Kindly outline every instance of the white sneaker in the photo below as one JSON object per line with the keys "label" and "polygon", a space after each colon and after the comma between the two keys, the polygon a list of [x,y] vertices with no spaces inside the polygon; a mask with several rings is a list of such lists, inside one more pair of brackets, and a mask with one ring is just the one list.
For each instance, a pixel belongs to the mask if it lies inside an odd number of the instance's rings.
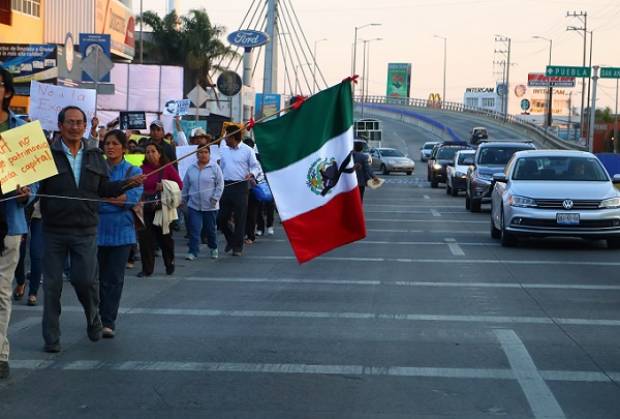
{"label": "white sneaker", "polygon": [[192,254],[193,253],[188,253],[185,258],[187,260],[192,261],[196,259],[196,255]]}
{"label": "white sneaker", "polygon": [[257,230],[256,232],[256,236],[260,236],[259,237],[263,235],[263,231],[261,230]]}
{"label": "white sneaker", "polygon": [[219,255],[218,249],[213,249],[210,251],[210,255],[212,259],[217,259]]}
{"label": "white sneaker", "polygon": [[267,234],[270,235],[274,235],[274,228],[272,227],[268,227],[267,230]]}

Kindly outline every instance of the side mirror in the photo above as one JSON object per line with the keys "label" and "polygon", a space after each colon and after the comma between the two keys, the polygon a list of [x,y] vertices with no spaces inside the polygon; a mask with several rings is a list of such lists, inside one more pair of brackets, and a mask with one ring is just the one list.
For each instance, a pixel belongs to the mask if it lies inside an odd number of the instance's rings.
{"label": "side mirror", "polygon": [[620,174],[615,174],[612,179],[612,183],[615,184],[620,184]]}
{"label": "side mirror", "polygon": [[508,181],[508,179],[504,173],[497,173],[492,176],[494,182],[507,183]]}

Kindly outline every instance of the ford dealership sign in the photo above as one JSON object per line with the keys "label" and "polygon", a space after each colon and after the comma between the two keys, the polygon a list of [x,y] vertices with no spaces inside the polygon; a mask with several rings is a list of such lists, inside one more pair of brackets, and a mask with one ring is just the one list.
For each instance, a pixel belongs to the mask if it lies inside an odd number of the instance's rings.
{"label": "ford dealership sign", "polygon": [[229,43],[236,46],[246,48],[251,48],[258,47],[264,45],[268,43],[270,39],[267,33],[253,30],[240,30],[230,33],[227,38]]}

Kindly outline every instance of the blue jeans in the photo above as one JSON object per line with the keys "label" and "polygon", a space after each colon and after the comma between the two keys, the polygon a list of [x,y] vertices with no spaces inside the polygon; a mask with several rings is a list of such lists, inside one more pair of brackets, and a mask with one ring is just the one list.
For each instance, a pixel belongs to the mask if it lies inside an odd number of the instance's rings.
{"label": "blue jeans", "polygon": [[[30,224],[30,235],[29,240],[30,262],[29,289],[28,295],[32,295],[36,296],[41,282],[42,274],[43,242],[42,222],[41,219],[33,218]],[[20,285],[24,284],[26,280],[24,261],[20,254],[20,263],[16,271],[16,282]],[[25,252],[23,257],[25,260],[26,245],[25,240],[20,247],[20,252]]]}
{"label": "blue jeans", "polygon": [[188,227],[189,237],[189,252],[195,255],[199,254],[201,239],[201,233],[203,230],[203,226],[206,231],[208,246],[211,249],[217,249],[216,224],[218,210],[208,211],[198,211],[188,207],[188,219],[189,223]]}
{"label": "blue jeans", "polygon": [[132,244],[117,246],[98,246],[98,253],[99,279],[99,294],[100,298],[99,311],[103,326],[108,328],[115,329],[115,322],[117,318],[124,283],[125,267]]}

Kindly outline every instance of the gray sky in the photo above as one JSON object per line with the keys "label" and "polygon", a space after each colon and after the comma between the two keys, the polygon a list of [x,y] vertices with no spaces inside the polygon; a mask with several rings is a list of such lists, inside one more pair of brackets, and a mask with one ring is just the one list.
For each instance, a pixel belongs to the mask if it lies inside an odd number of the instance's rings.
{"label": "gray sky", "polygon": [[[512,38],[512,51],[511,84],[527,83],[527,72],[543,71],[548,61],[548,41],[532,39],[533,34],[553,39],[553,63],[560,65],[581,65],[583,56],[583,39],[579,33],[566,31],[567,26],[583,26],[578,19],[565,17],[567,12],[588,11],[588,29],[594,31],[593,64],[620,67],[620,0],[373,0],[292,0],[311,47],[317,39],[329,39],[318,44],[317,60],[329,84],[334,84],[350,74],[354,27],[373,22],[383,23],[378,27],[370,27],[359,30],[359,39],[384,38],[370,44],[369,94],[385,95],[387,62],[412,62],[412,97],[425,98],[432,92],[441,92],[443,75],[443,41],[432,36],[437,34],[448,38],[448,60],[447,99],[462,102],[465,87],[493,87],[496,79],[493,64],[495,44],[494,35],[499,34]],[[215,24],[222,25],[230,31],[236,30],[250,5],[251,0],[178,0],[182,14],[193,8],[205,8]],[[598,106],[615,106],[615,80],[602,80],[600,85]],[[164,13],[167,0],[144,0],[144,8]],[[262,84],[262,72],[257,72],[253,82],[260,91]],[[357,72],[361,74],[361,43],[358,48]],[[139,1],[134,0],[134,9],[138,10]],[[280,76],[280,87],[284,79]]]}

